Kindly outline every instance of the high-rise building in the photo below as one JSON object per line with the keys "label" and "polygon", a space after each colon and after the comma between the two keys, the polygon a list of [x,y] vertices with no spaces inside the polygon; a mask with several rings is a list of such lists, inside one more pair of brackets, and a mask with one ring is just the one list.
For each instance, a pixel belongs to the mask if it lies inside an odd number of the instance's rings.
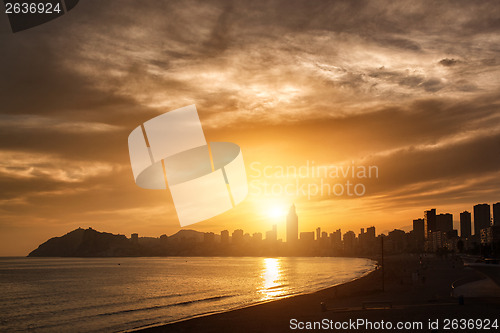
{"label": "high-rise building", "polygon": [[389,232],[387,237],[386,240],[386,248],[388,251],[395,252],[400,252],[406,249],[406,245],[405,238],[406,233],[403,230],[395,229],[394,230]]}
{"label": "high-rise building", "polygon": [[300,238],[301,242],[303,242],[312,243],[314,240],[314,232],[310,231],[312,232],[301,232],[300,234]]}
{"label": "high-rise building", "polygon": [[366,231],[367,236],[369,239],[373,239],[373,241],[376,237],[375,231],[375,227],[373,225],[372,227],[368,227]]}
{"label": "high-rise building", "polygon": [[432,209],[424,212],[424,222],[425,234],[426,240],[432,232],[436,230],[436,209]]}
{"label": "high-rise building", "polygon": [[342,238],[341,229],[339,229],[334,232],[330,234],[330,237],[332,245],[335,250],[340,250],[342,247]]}
{"label": "high-rise building", "polygon": [[244,241],[243,240],[244,233],[242,229],[237,229],[233,231],[232,236],[232,243],[235,244],[240,244]]}
{"label": "high-rise building", "polygon": [[277,225],[273,225],[272,228],[272,230],[266,232],[266,241],[270,241],[275,242],[277,241]]}
{"label": "high-rise building", "polygon": [[375,227],[371,227],[366,229],[366,233],[364,228],[361,228],[360,233],[358,236],[358,245],[360,250],[366,253],[372,250],[373,245],[375,240]]}
{"label": "high-rise building", "polygon": [[319,226],[316,230],[316,240],[318,240],[319,242],[321,235],[321,229]]}
{"label": "high-rise building", "polygon": [[470,238],[471,234],[471,213],[467,211],[463,211],[465,212],[460,213],[460,233],[462,238]]}
{"label": "high-rise building", "polygon": [[446,214],[440,214],[436,215],[436,231],[451,232],[453,229],[453,215],[449,213],[444,213]]}
{"label": "high-rise building", "polygon": [[425,223],[424,219],[417,219],[413,220],[413,236],[414,234],[416,244],[418,249],[422,249],[425,238]]}
{"label": "high-rise building", "polygon": [[226,244],[229,243],[229,231],[227,230],[223,230],[223,232],[222,230],[220,234],[221,236],[221,242],[222,244]]}
{"label": "high-rise building", "polygon": [[500,226],[500,202],[496,202],[498,203],[493,204],[493,225],[496,226]]}
{"label": "high-rise building", "polygon": [[478,237],[481,233],[481,229],[484,229],[489,227],[490,226],[491,218],[490,205],[488,204],[478,204],[474,206],[474,234]]}
{"label": "high-rise building", "polygon": [[262,241],[262,233],[258,232],[259,233],[253,233],[252,238],[253,241],[258,242]]}
{"label": "high-rise building", "polygon": [[353,253],[356,246],[356,236],[354,232],[352,231],[347,231],[343,236],[344,251],[348,254],[351,253]]}
{"label": "high-rise building", "polygon": [[298,239],[298,216],[296,213],[295,205],[293,203],[292,205],[287,216],[287,230],[286,228],[287,243],[296,243]]}

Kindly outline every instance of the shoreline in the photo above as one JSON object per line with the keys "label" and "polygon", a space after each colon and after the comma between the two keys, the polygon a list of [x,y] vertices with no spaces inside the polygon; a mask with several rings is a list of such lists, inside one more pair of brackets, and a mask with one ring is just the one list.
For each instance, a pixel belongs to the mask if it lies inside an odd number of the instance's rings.
{"label": "shoreline", "polygon": [[[347,281],[338,283],[328,287],[308,292],[292,294],[286,295],[278,299],[274,299],[266,300],[226,310],[215,311],[196,315],[169,322],[153,324],[135,328],[119,331],[121,333],[146,332],[152,329],[160,328],[164,326],[182,323],[190,320],[223,314],[246,309],[267,304],[297,297],[310,295],[330,290],[331,289],[349,284],[365,278],[378,271],[377,266],[360,276]],[[377,265],[379,261],[369,258],[358,257],[361,259],[368,259],[374,261]]]}
{"label": "shoreline", "polygon": [[[313,295],[320,293],[329,292],[339,293],[339,289],[347,289],[355,287],[359,284],[364,284],[368,282],[364,280],[368,278],[371,282],[374,278],[373,275],[380,272],[377,265],[379,264],[378,260],[366,257],[356,257],[362,259],[368,259],[374,262],[374,268],[360,276],[347,281],[335,284],[328,287],[304,293],[290,294],[277,299],[266,300],[226,310],[216,311],[192,316],[170,322],[153,324],[145,326],[120,331],[120,333],[145,332],[157,332],[158,329],[161,329],[170,325],[181,324],[193,320],[207,318],[213,316],[221,315],[262,306],[267,304]],[[355,258],[353,257],[344,257],[347,258]]]}
{"label": "shoreline", "polygon": [[[135,328],[125,332],[216,332],[227,331],[250,332],[292,332],[290,324],[292,319],[302,322],[319,322],[324,319],[339,321],[355,320],[360,318],[376,321],[384,320],[393,322],[410,320],[426,323],[430,320],[440,320],[458,318],[487,318],[494,319],[498,317],[498,309],[500,298],[467,298],[464,305],[459,305],[458,299],[451,296],[451,284],[459,278],[481,279],[481,273],[465,268],[459,259],[455,257],[447,258],[425,257],[423,266],[419,264],[419,255],[397,255],[385,257],[385,291],[382,290],[382,273],[380,269],[372,271],[356,279],[308,294],[297,295],[228,311],[191,318],[175,322]],[[417,270],[420,274],[418,280],[413,279]],[[429,331],[424,327],[421,331]],[[352,331],[368,331],[360,329]]]}

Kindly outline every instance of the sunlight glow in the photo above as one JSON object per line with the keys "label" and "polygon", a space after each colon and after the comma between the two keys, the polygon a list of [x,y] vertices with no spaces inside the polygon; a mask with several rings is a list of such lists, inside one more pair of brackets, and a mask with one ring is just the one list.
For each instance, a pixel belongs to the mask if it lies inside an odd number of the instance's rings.
{"label": "sunlight glow", "polygon": [[263,200],[258,203],[258,210],[260,210],[263,217],[273,223],[281,222],[285,220],[289,207],[285,203],[280,200]]}
{"label": "sunlight glow", "polygon": [[277,296],[281,296],[284,292],[282,286],[283,278],[282,273],[281,260],[276,258],[267,258],[263,260],[263,266],[261,275],[262,281],[262,287],[260,291],[262,295],[262,300],[268,300],[273,298]]}

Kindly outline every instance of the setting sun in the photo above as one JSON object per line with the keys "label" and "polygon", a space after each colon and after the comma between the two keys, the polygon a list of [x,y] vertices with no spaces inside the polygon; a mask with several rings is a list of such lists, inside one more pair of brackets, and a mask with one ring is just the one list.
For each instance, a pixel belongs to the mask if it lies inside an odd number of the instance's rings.
{"label": "setting sun", "polygon": [[269,209],[267,213],[270,218],[276,219],[283,218],[286,214],[286,210],[282,207],[277,206]]}
{"label": "setting sun", "polygon": [[257,208],[261,213],[262,218],[274,224],[279,223],[285,221],[289,206],[292,204],[285,201],[287,200],[279,200],[273,199],[275,200],[259,200],[256,203]]}

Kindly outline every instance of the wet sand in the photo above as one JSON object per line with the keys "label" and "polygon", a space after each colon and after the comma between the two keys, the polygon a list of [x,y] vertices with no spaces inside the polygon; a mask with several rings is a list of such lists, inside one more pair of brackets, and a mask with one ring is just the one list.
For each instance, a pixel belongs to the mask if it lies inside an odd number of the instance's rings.
{"label": "wet sand", "polygon": [[[140,329],[141,332],[280,332],[298,331],[291,329],[291,319],[304,323],[325,321],[341,322],[362,319],[372,322],[389,321],[395,325],[399,321],[416,321],[422,323],[422,329],[412,329],[407,331],[430,332],[429,320],[439,320],[440,332],[445,319],[498,319],[500,325],[500,298],[488,297],[473,298],[465,297],[464,304],[460,305],[458,299],[451,296],[451,284],[456,281],[464,281],[471,282],[484,279],[483,275],[477,271],[466,267],[456,258],[438,258],[430,257],[424,258],[421,265],[418,256],[406,255],[388,256],[385,261],[384,290],[382,290],[382,270],[377,270],[362,278],[348,283],[305,295],[301,295],[213,315],[195,318],[175,323]],[[349,332],[364,332],[372,330],[357,327],[359,329],[343,329],[336,331]]]}

